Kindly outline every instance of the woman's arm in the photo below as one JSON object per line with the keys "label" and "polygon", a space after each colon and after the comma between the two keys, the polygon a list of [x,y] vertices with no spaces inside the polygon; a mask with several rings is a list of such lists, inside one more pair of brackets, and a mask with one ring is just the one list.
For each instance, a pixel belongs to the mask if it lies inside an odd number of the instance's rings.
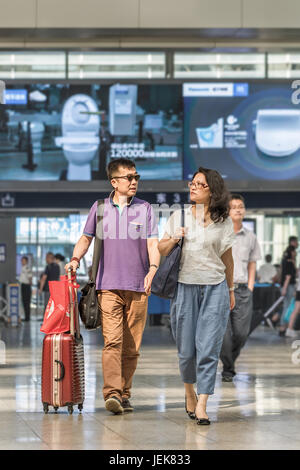
{"label": "woman's arm", "polygon": [[165,233],[163,237],[159,242],[158,245],[158,249],[161,255],[163,256],[167,256],[178,242],[180,241],[182,237],[184,237],[187,232],[187,228],[181,227],[176,230],[174,237],[170,237],[169,234]]}
{"label": "woman's arm", "polygon": [[[230,248],[226,251],[225,251],[221,257],[221,259],[225,266],[225,271],[226,279],[228,286],[228,288],[232,289],[234,287],[233,278],[234,263],[232,255],[232,248]],[[235,307],[235,302],[234,291],[230,291],[230,308],[231,310]]]}

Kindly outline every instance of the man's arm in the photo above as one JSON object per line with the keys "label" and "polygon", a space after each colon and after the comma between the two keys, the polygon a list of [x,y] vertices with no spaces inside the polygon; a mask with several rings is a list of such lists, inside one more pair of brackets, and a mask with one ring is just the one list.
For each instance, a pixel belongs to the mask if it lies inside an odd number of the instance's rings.
{"label": "man's arm", "polygon": [[28,272],[29,284],[32,285],[32,282],[33,274],[30,268],[28,268]]}
{"label": "man's arm", "polygon": [[252,292],[254,288],[254,287],[256,271],[256,261],[250,261],[248,264],[248,287]]}
{"label": "man's arm", "polygon": [[47,278],[47,274],[43,274],[40,280],[40,282],[39,293],[41,294],[45,285]]}
{"label": "man's arm", "polygon": [[256,264],[257,260],[261,259],[261,252],[259,244],[256,236],[254,236],[253,245],[251,250],[249,254],[248,269],[248,286],[249,290],[253,291],[254,287],[256,272]]}
{"label": "man's arm", "polygon": [[284,296],[286,295],[288,286],[290,282],[291,278],[291,275],[289,274],[288,273],[285,277],[284,283],[281,290],[281,294]]}
{"label": "man's arm", "polygon": [[[76,244],[74,248],[72,257],[76,257],[80,261],[82,257],[86,254],[92,241],[92,237],[88,237],[87,235],[82,235]],[[80,263],[75,260],[73,260],[65,265],[65,269],[67,272],[70,266],[74,272],[78,268],[79,264]]]}
{"label": "man's arm", "polygon": [[[147,240],[147,247],[149,260],[149,264],[150,266],[149,271],[144,280],[144,284],[145,292],[146,294],[150,294],[151,290],[151,286],[153,278],[156,272],[160,262],[160,254],[158,250],[158,239],[156,238],[150,238],[148,239]],[[155,265],[156,266],[151,266],[151,265]]]}

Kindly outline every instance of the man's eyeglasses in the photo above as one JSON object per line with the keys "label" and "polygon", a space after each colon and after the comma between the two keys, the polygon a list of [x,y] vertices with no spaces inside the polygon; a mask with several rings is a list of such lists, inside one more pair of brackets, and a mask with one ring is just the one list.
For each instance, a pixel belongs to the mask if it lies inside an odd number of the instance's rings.
{"label": "man's eyeglasses", "polygon": [[140,176],[139,174],[130,175],[132,174],[129,175],[123,176],[114,176],[110,178],[113,179],[117,179],[121,178],[125,179],[130,182],[132,182],[134,178],[137,182],[138,180],[139,182]]}
{"label": "man's eyeglasses", "polygon": [[197,182],[195,182],[191,181],[193,182],[188,182],[188,187],[191,188],[195,186],[197,190],[198,189],[204,189],[208,188],[208,185],[203,183]]}

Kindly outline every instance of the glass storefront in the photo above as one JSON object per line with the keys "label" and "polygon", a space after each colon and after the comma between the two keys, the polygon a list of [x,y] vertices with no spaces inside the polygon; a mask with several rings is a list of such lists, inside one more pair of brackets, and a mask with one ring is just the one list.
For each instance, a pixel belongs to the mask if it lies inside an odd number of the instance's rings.
{"label": "glass storefront", "polygon": [[[73,214],[63,217],[16,217],[17,269],[17,278],[20,274],[21,268],[21,256],[27,255],[32,268],[33,274],[32,306],[43,305],[43,300],[38,294],[38,282],[46,266],[46,254],[50,251],[54,253],[63,255],[67,261],[71,258],[74,246],[80,237],[87,218],[87,213],[83,214]],[[80,267],[77,272],[77,277],[80,284],[86,283],[88,276],[88,269],[92,262],[93,247],[89,251],[80,264]]]}
{"label": "glass storefront", "polygon": [[[252,214],[246,217],[253,218],[256,222],[256,233],[261,249],[262,259],[257,264],[258,269],[265,261],[263,260],[267,254],[272,254],[272,264],[280,264],[282,257],[284,251],[288,245],[288,240],[290,236],[296,236],[300,239],[300,216],[282,216],[260,215]],[[300,260],[298,255],[297,262],[297,267],[299,266]]]}
{"label": "glass storefront", "polygon": [[[65,257],[67,261],[71,258],[74,246],[82,234],[88,212],[78,214],[71,214],[67,216],[49,217],[16,217],[17,270],[17,276],[20,276],[21,264],[21,257],[26,254],[29,258],[33,273],[32,307],[40,306],[42,311],[43,305],[43,299],[38,294],[38,283],[46,265],[46,253],[50,251],[55,254],[59,253]],[[272,264],[280,264],[282,254],[288,243],[289,236],[294,235],[300,237],[300,216],[270,216],[248,213],[245,226],[251,230],[255,230],[261,248],[262,258],[257,264],[257,269],[264,263],[264,259],[267,254],[272,254]],[[78,281],[82,285],[88,280],[88,269],[92,263],[93,245],[80,264],[77,274]],[[169,213],[162,213],[159,222],[159,238],[162,238]],[[300,260],[298,258],[297,267]]]}

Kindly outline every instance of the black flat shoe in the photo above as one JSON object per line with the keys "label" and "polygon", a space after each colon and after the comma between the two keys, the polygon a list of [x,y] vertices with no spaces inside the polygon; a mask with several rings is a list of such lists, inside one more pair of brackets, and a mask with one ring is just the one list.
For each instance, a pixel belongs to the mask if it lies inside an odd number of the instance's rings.
{"label": "black flat shoe", "polygon": [[189,417],[191,419],[195,420],[196,418],[195,412],[188,411],[187,408],[187,399],[185,395],[185,410]]}
{"label": "black flat shoe", "polygon": [[222,376],[222,382],[233,382],[233,377],[231,376]]}
{"label": "black flat shoe", "polygon": [[196,421],[197,425],[210,425],[210,420],[205,418],[197,418],[197,416],[195,416]]}

